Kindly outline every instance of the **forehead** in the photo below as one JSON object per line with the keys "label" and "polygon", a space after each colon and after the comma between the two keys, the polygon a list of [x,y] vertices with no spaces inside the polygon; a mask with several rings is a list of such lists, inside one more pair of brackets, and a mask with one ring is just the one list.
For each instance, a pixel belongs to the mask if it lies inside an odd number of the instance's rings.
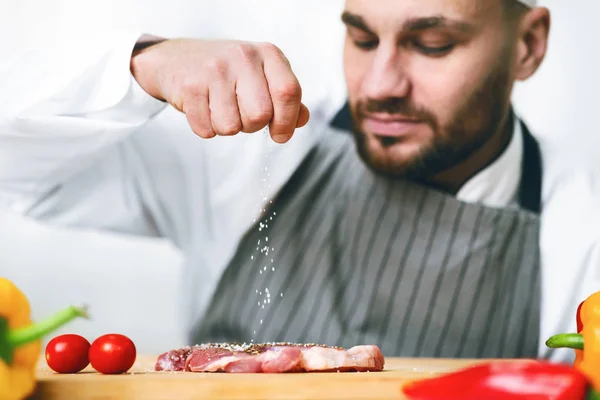
{"label": "forehead", "polygon": [[396,25],[411,19],[419,18],[440,17],[474,23],[482,21],[501,12],[501,0],[496,0],[345,0],[345,11],[363,18],[372,23],[392,23]]}

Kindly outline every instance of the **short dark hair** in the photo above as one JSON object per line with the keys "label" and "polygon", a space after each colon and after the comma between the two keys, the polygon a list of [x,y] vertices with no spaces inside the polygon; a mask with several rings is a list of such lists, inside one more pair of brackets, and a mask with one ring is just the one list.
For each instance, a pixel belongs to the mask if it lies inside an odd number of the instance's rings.
{"label": "short dark hair", "polygon": [[525,5],[519,1],[515,0],[502,0],[503,4],[503,8],[505,12],[505,16],[508,20],[512,21],[516,20],[530,9]]}

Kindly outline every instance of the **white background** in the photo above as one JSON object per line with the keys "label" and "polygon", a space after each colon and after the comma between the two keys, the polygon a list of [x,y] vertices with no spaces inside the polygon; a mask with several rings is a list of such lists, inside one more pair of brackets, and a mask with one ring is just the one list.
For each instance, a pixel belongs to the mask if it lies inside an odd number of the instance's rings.
{"label": "white background", "polygon": [[[30,298],[35,318],[40,318],[69,304],[88,304],[91,308],[92,320],[75,322],[62,330],[78,332],[91,340],[101,334],[114,331],[131,335],[141,352],[155,353],[184,343],[181,304],[177,303],[182,258],[176,250],[163,241],[114,236],[101,233],[61,230],[10,216],[0,215],[0,276],[7,276],[16,282]],[[48,41],[77,30],[102,31],[125,27],[167,36],[223,36],[275,42],[286,52],[301,76],[318,72],[329,89],[343,94],[339,42],[343,31],[339,19],[342,0],[251,0],[202,0],[56,1],[27,0],[18,2],[2,0],[0,10],[0,51],[11,51],[23,41]],[[515,94],[517,109],[538,136],[555,140],[566,148],[579,149],[593,157],[600,142],[600,130],[597,123],[600,102],[597,97],[600,86],[600,55],[597,40],[600,36],[600,26],[595,19],[600,13],[600,2],[593,0],[549,0],[542,3],[551,9],[553,17],[549,54],[542,68],[532,80],[517,87]]]}

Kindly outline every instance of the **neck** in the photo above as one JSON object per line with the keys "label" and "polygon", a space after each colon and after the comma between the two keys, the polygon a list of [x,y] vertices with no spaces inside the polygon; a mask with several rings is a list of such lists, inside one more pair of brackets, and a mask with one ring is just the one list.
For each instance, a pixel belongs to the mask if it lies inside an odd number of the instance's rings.
{"label": "neck", "polygon": [[490,165],[505,151],[512,137],[513,133],[514,116],[512,112],[508,112],[496,133],[492,135],[488,141],[470,156],[460,163],[442,172],[430,179],[428,183],[440,189],[455,195],[465,183],[476,174]]}

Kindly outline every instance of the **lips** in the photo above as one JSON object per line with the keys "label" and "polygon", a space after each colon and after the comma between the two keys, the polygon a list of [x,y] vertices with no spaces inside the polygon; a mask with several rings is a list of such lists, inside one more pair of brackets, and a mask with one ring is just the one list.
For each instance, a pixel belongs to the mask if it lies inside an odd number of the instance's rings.
{"label": "lips", "polygon": [[368,117],[363,120],[364,127],[367,132],[371,132],[379,136],[394,137],[401,137],[412,133],[417,127],[423,123],[422,121],[412,119],[398,118],[382,118]]}

